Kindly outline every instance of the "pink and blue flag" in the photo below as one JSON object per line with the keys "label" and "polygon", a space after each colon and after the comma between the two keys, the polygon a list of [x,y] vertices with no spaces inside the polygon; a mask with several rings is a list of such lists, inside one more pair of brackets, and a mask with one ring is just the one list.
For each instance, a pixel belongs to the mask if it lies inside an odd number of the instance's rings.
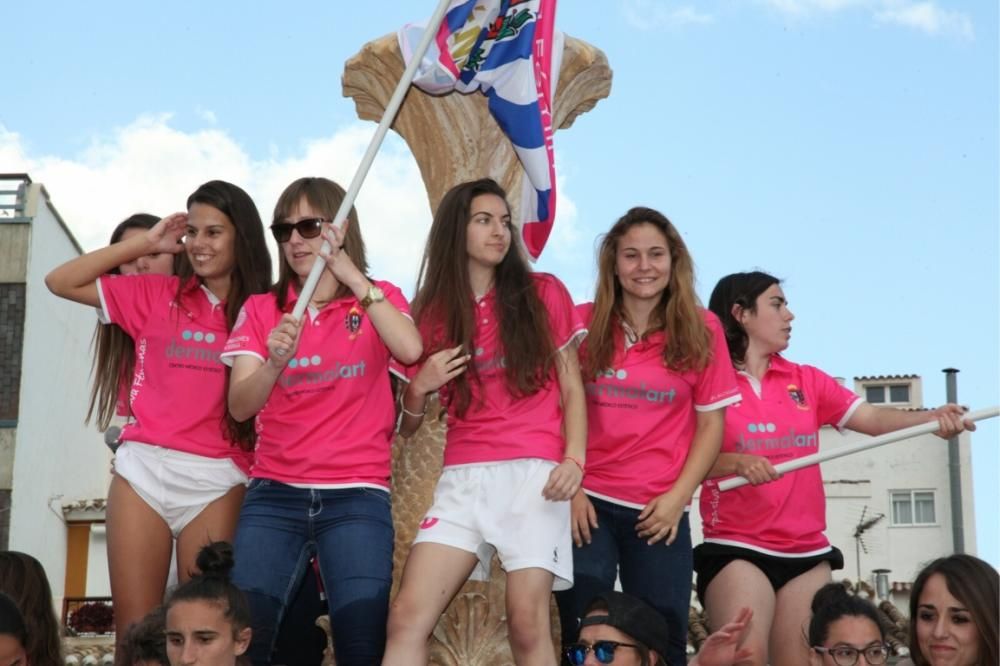
{"label": "pink and blue flag", "polygon": [[[490,112],[509,139],[524,169],[525,178],[520,205],[522,235],[526,249],[533,260],[538,258],[551,232],[556,210],[556,192],[552,108],[563,47],[563,35],[554,29],[556,0],[453,0],[435,38],[425,55],[414,79],[414,85],[431,94],[442,94],[454,90],[463,93],[480,91],[486,95]],[[426,27],[418,24],[408,24],[399,31],[398,38],[404,58],[407,62]]]}

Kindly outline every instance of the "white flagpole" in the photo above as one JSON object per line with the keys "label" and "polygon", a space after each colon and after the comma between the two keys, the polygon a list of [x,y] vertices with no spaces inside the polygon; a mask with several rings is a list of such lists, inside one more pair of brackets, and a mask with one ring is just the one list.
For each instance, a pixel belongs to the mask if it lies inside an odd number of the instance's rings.
{"label": "white flagpole", "polygon": [[[935,432],[939,426],[937,421],[930,421],[925,423],[898,430],[842,447],[805,456],[801,458],[781,463],[775,466],[775,470],[782,474],[827,461],[923,434]],[[995,417],[1000,415],[1000,405],[995,407],[974,411],[963,415],[964,420],[976,421]],[[717,484],[720,491],[727,491],[750,483],[744,477],[736,476],[722,481]]]}
{"label": "white flagpole", "polygon": [[[354,177],[332,222],[340,227],[347,217],[384,138],[390,127],[414,77],[417,69],[426,51],[433,40],[452,0],[440,0],[394,92],[387,105],[381,120]],[[302,317],[325,267],[325,261],[318,255],[302,288],[292,314],[298,321]],[[324,241],[321,251],[328,252],[332,249],[329,243]]]}

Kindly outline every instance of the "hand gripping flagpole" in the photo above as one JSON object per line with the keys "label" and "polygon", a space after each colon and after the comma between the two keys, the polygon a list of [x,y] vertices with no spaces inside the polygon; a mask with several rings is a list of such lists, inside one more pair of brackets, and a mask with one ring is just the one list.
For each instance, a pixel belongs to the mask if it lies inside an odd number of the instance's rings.
{"label": "hand gripping flagpole", "polygon": [[[436,36],[440,25],[452,0],[440,0],[395,90],[386,107],[381,120],[333,221],[339,228],[347,217],[385,136],[397,113],[427,49]],[[325,260],[318,255],[302,288],[292,314],[296,320],[300,320],[314,292],[325,265]],[[327,253],[333,249],[325,239],[320,252]]]}
{"label": "hand gripping flagpole", "polygon": [[[842,447],[806,456],[776,465],[775,470],[782,474],[820,463],[912,437],[934,432],[940,427],[937,421],[930,421],[925,423],[898,430]],[[974,411],[963,415],[963,420],[976,421],[1000,416],[1000,406]],[[726,491],[749,484],[747,479],[741,476],[731,478],[718,482],[718,491]]]}

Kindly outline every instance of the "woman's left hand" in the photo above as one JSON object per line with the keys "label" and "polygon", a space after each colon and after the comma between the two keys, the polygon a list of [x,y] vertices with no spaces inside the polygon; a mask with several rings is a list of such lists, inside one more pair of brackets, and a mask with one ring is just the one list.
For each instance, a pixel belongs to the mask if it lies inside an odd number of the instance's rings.
{"label": "woman's left hand", "polygon": [[682,497],[672,491],[667,492],[655,498],[646,505],[640,513],[636,528],[637,535],[642,538],[646,538],[649,546],[664,539],[664,544],[669,546],[676,539],[679,525],[689,498]]}
{"label": "woman's left hand", "polygon": [[343,226],[339,227],[333,224],[321,235],[331,248],[329,252],[320,252],[321,256],[326,262],[327,268],[339,283],[349,286],[364,277],[355,265],[349,255],[343,250],[343,246],[346,232],[346,226],[350,221],[345,221]]}
{"label": "woman's left hand", "polygon": [[546,499],[552,501],[566,501],[571,499],[580,487],[584,473],[574,461],[567,459],[551,470],[547,483],[541,492]]}
{"label": "woman's left hand", "polygon": [[751,660],[754,654],[751,647],[740,647],[746,636],[753,613],[752,609],[744,607],[733,621],[725,625],[716,632],[708,636],[702,645],[695,659],[689,666],[730,666]]}

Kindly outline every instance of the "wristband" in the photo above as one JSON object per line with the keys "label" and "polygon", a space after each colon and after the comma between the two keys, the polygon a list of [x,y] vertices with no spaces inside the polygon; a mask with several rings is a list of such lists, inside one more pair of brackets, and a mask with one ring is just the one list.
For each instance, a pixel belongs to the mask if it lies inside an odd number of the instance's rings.
{"label": "wristband", "polygon": [[564,456],[564,462],[568,460],[572,462],[578,466],[581,472],[581,473],[585,473],[585,466],[583,462],[572,456]]}
{"label": "wristband", "polygon": [[419,413],[412,412],[408,410],[403,406],[401,404],[401,409],[403,414],[413,417],[419,418],[423,418],[426,414],[426,404],[423,411]]}

